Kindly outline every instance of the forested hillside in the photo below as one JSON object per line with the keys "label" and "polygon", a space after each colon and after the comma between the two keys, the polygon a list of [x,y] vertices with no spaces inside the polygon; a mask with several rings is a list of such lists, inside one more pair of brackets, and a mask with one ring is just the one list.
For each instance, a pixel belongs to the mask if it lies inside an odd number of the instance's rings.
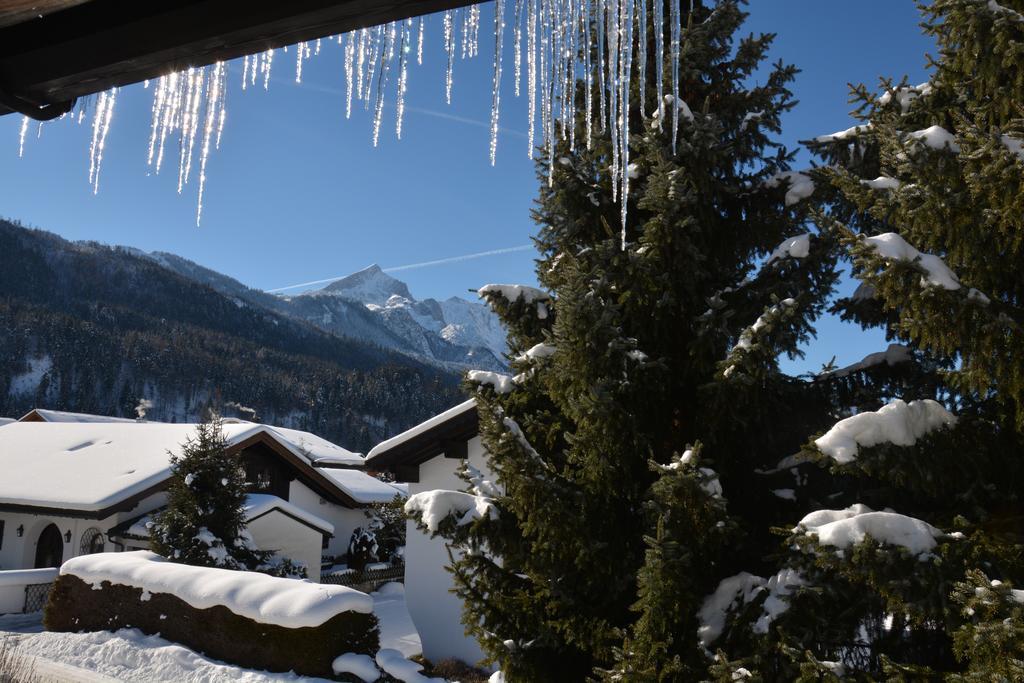
{"label": "forested hillside", "polygon": [[140,400],[152,401],[149,418],[170,421],[194,420],[211,401],[246,418],[251,408],[262,421],[308,429],[352,449],[363,449],[460,401],[456,376],[364,342],[332,335],[241,299],[228,297],[132,251],[95,244],[71,243],[51,234],[0,220],[0,400],[0,415],[17,416],[35,406],[133,417]]}

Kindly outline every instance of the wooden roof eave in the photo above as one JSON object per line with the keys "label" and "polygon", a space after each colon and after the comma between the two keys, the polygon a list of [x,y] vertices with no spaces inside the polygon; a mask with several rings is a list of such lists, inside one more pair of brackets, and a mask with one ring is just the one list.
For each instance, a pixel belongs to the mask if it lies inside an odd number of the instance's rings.
{"label": "wooden roof eave", "polygon": [[402,482],[419,482],[418,469],[421,464],[439,455],[455,459],[465,459],[468,455],[467,442],[479,434],[479,417],[477,409],[473,409],[458,414],[450,419],[369,458],[366,463],[368,469],[393,472]]}
{"label": "wooden roof eave", "polygon": [[70,109],[77,98],[188,68],[202,66],[297,43],[471,4],[465,0],[248,0],[242,4],[220,0],[66,0],[62,9],[11,24],[11,20],[26,17],[24,0],[0,0],[0,115],[14,111],[43,120]]}

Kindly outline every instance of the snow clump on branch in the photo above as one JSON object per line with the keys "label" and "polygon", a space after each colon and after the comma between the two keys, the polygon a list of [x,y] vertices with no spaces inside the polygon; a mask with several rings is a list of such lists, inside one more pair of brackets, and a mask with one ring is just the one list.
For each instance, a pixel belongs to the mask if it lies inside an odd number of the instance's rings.
{"label": "snow clump on branch", "polygon": [[907,403],[900,399],[896,399],[877,411],[861,413],[839,421],[827,432],[813,443],[823,453],[841,465],[853,462],[857,456],[859,447],[870,447],[885,443],[891,443],[898,446],[913,446],[920,438],[941,427],[955,425],[957,418],[940,404],[930,399],[918,400]]}
{"label": "snow clump on branch", "polygon": [[942,531],[921,520],[894,512],[876,512],[861,503],[842,510],[818,510],[804,517],[793,531],[816,537],[820,544],[845,550],[864,541],[868,537],[885,544],[904,548],[912,555],[920,556],[931,551],[937,545],[936,538],[944,535]]}

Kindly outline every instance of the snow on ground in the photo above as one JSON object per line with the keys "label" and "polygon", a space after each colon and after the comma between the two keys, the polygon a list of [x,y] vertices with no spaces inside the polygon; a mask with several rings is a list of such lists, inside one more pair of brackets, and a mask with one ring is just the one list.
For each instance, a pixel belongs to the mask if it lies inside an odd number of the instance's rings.
{"label": "snow on ground", "polygon": [[374,600],[374,613],[380,621],[381,638],[380,643],[381,647],[397,650],[407,657],[421,654],[422,646],[419,635],[407,610],[405,599],[404,584],[398,583],[388,583],[381,586],[378,591],[371,594]]}
{"label": "snow on ground", "polygon": [[[288,682],[321,683],[327,679],[305,677],[290,673],[274,673],[249,670],[214,660],[155,635],[146,635],[135,629],[123,629],[116,632],[58,633],[42,631],[41,613],[0,615],[0,641],[17,647],[17,651],[43,680],[64,683],[106,683],[110,681],[125,681],[131,683],[269,683]],[[407,657],[421,653],[420,640],[405,605],[404,588],[401,584],[385,584],[374,595],[374,611],[381,623],[381,648],[395,650]]]}

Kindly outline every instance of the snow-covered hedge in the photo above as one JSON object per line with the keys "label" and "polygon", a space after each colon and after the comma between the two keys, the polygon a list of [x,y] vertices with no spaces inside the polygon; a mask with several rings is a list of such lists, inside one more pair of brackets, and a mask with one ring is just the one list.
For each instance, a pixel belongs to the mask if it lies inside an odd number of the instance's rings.
{"label": "snow-covered hedge", "polygon": [[333,661],[340,652],[372,655],[378,650],[379,633],[371,597],[347,587],[272,577],[263,574],[176,564],[147,551],[123,553],[103,553],[74,558],[63,565],[43,617],[47,628],[54,631],[114,630],[131,627],[178,642],[209,656],[248,667],[272,671],[295,671],[303,675],[331,677]]}

